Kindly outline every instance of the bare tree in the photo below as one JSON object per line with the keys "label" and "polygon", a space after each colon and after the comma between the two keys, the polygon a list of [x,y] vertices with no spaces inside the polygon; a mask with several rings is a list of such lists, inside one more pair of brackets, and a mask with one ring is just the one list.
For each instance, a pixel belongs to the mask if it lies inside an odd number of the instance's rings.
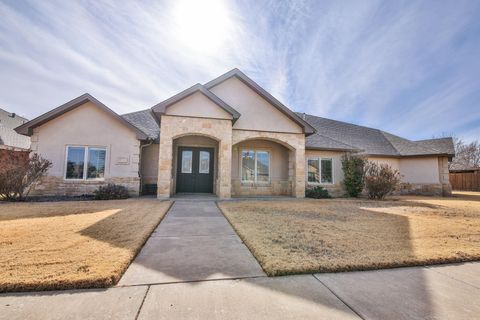
{"label": "bare tree", "polygon": [[449,164],[449,169],[461,169],[480,168],[480,144],[478,140],[475,140],[469,143],[465,143],[462,139],[454,137],[453,140],[456,154],[452,161]]}

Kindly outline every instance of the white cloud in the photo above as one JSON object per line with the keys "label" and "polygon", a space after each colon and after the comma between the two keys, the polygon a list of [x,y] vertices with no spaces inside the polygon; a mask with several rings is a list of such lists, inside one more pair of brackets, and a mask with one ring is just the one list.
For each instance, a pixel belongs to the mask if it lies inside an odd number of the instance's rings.
{"label": "white cloud", "polygon": [[[480,47],[479,39],[468,35],[479,28],[479,7],[475,2],[407,3],[367,1],[295,1],[291,2],[267,1],[205,1],[171,0],[160,2],[70,1],[33,1],[25,3],[0,3],[0,67],[0,106],[30,117],[36,116],[84,92],[89,92],[120,113],[146,108],[198,82],[205,82],[235,67],[239,67],[283,102],[296,110],[378,127],[413,138],[429,136],[447,131],[467,132],[472,120],[479,119],[478,108],[473,110],[474,93],[480,91],[478,80]],[[457,113],[469,114],[470,123],[449,116],[454,105]]]}

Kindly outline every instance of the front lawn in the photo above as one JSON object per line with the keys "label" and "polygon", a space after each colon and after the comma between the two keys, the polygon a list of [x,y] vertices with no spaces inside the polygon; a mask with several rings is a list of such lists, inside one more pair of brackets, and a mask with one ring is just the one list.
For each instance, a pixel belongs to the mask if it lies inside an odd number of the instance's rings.
{"label": "front lawn", "polygon": [[379,201],[352,199],[272,201],[246,201],[220,202],[219,207],[269,276],[300,273],[329,272],[359,270],[465,261],[480,260],[480,201],[480,197],[463,196],[457,194],[456,198],[402,197],[393,200]]}
{"label": "front lawn", "polygon": [[0,292],[10,291],[43,290],[75,288],[108,287],[116,283],[151,233],[161,220],[170,206],[170,202],[163,202],[153,199],[132,199],[112,201],[82,201],[27,203],[0,203]]}

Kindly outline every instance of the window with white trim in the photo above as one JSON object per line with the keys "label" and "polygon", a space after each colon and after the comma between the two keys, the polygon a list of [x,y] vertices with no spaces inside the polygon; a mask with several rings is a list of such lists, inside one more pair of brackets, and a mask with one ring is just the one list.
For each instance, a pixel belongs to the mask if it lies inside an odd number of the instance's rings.
{"label": "window with white trim", "polygon": [[241,178],[242,182],[249,182],[268,183],[270,180],[270,154],[268,151],[252,150],[242,150],[241,155]]}
{"label": "window with white trim", "polygon": [[329,184],[333,183],[333,160],[330,158],[308,158],[307,161],[307,182],[314,184]]}
{"label": "window with white trim", "polygon": [[65,179],[74,179],[78,180],[93,179],[104,179],[106,155],[106,148],[100,147],[72,146],[67,146],[66,165]]}

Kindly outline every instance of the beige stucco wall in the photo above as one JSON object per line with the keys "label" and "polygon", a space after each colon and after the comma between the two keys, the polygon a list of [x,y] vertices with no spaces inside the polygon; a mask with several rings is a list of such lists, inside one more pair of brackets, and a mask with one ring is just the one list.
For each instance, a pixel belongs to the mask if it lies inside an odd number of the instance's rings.
{"label": "beige stucco wall", "polygon": [[298,124],[293,121],[251,89],[236,77],[233,77],[225,81],[210,89],[215,94],[239,112],[241,116],[235,123],[233,129],[240,129],[266,131],[296,133],[301,133],[302,129]]}
{"label": "beige stucco wall", "polygon": [[419,157],[397,158],[392,158],[370,157],[369,160],[388,164],[393,168],[399,170],[401,177],[401,184],[399,190],[400,193],[405,194],[443,195],[445,195],[449,187],[449,183],[443,184],[440,179],[441,169],[439,165],[439,157]]}
{"label": "beige stucco wall", "polygon": [[[48,173],[48,177],[34,190],[33,194],[67,194],[72,195],[76,194],[89,193],[103,183],[117,181],[115,182],[127,185],[132,193],[138,192],[139,180],[139,142],[134,131],[109,114],[89,102],[54,119],[35,129],[31,138],[33,151],[52,161],[52,166]],[[66,167],[66,148],[70,145],[76,145],[98,147],[106,147],[105,181],[71,181],[64,179]]]}
{"label": "beige stucco wall", "polygon": [[401,181],[404,183],[425,183],[429,184],[434,183],[439,183],[439,176],[438,157],[420,157],[398,158],[376,157],[370,157],[369,160],[389,165],[400,172],[401,176]]}
{"label": "beige stucco wall", "polygon": [[417,183],[440,183],[438,161],[438,157],[420,157],[418,158],[404,158],[400,159],[400,172],[402,176],[402,182]]}
{"label": "beige stucco wall", "polygon": [[[342,183],[344,178],[341,161],[342,156],[345,152],[326,151],[310,150],[306,150],[305,155],[305,179],[307,187],[313,187],[317,185],[321,186],[328,190],[331,196],[337,197],[345,195],[344,189]],[[333,183],[329,184],[321,183],[317,184],[313,184],[308,182],[307,161],[310,158],[331,158],[333,163],[332,162],[333,170]]]}
{"label": "beige stucco wall", "polygon": [[149,145],[142,148],[141,161],[141,176],[143,184],[156,184],[158,177],[158,165],[159,147],[159,143],[154,143]]}
{"label": "beige stucco wall", "polygon": [[232,119],[232,115],[228,113],[200,92],[197,92],[189,96],[172,105],[166,109],[166,115],[172,115],[194,117],[214,118],[219,119]]}

